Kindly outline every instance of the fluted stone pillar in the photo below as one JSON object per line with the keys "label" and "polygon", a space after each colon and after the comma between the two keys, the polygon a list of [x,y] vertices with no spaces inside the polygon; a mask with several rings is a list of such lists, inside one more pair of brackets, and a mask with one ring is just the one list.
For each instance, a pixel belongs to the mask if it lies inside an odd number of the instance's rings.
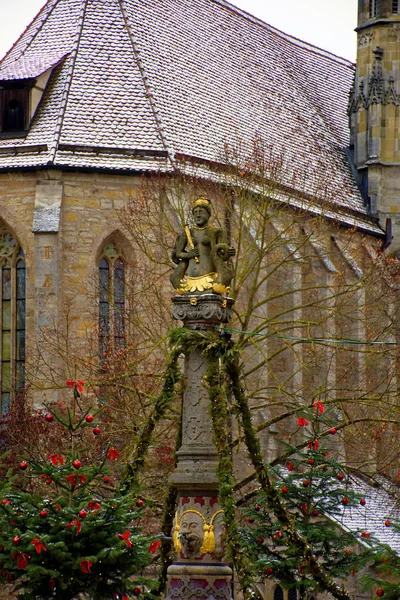
{"label": "fluted stone pillar", "polygon": [[[188,353],[185,359],[186,388],[184,392],[182,418],[182,445],[178,452],[178,464],[170,479],[170,483],[178,488],[178,500],[173,533],[174,546],[177,553],[176,560],[168,569],[168,600],[201,600],[210,599],[232,600],[232,570],[225,562],[223,512],[218,502],[218,481],[217,476],[218,456],[213,440],[213,431],[209,405],[209,393],[204,379],[209,366],[209,360],[198,350]],[[204,294],[193,296],[177,296],[173,298],[173,318],[182,321],[187,328],[206,330],[230,321],[233,300],[216,294]]]}

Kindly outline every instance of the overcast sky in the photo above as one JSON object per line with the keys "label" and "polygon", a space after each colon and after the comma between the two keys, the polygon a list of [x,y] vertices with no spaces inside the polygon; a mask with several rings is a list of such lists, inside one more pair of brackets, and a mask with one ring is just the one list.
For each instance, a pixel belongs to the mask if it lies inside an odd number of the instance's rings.
{"label": "overcast sky", "polygon": [[[354,61],[356,52],[356,36],[354,32],[357,19],[357,0],[233,0],[233,3],[270,24],[288,33],[348,59]],[[0,58],[4,55],[44,4],[46,0],[0,0]],[[153,0],[159,2],[164,0]]]}

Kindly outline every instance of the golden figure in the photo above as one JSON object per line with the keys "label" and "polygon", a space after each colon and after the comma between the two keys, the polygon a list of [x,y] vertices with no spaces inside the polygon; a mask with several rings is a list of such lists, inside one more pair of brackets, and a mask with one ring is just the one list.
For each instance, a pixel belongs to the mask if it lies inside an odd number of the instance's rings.
{"label": "golden figure", "polygon": [[186,224],[183,232],[178,235],[172,255],[173,261],[178,265],[170,279],[173,286],[178,294],[190,294],[213,293],[224,295],[229,294],[229,287],[233,274],[229,259],[235,255],[235,250],[226,243],[226,237],[223,229],[209,226],[209,221],[211,214],[211,204],[207,198],[198,198],[193,205],[192,212],[194,224],[190,229]]}

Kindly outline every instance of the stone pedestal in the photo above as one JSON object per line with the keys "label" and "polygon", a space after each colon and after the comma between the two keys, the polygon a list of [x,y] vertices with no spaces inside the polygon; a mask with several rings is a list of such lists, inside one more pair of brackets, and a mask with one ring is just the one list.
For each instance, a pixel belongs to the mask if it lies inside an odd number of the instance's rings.
{"label": "stone pedestal", "polygon": [[[209,391],[204,378],[207,373],[210,361],[199,351],[194,351],[185,357],[186,387],[184,393],[182,417],[182,445],[178,452],[178,464],[170,479],[170,483],[178,488],[178,503],[174,522],[173,539],[177,556],[175,562],[168,568],[168,585],[167,596],[168,600],[201,600],[210,599],[232,600],[232,570],[225,562],[223,512],[218,502],[218,481],[216,472],[218,464],[218,456],[213,440],[213,430],[209,407]],[[187,328],[206,330],[230,321],[233,300],[214,294],[204,294],[193,296],[177,296],[173,298],[173,317],[182,321]]]}

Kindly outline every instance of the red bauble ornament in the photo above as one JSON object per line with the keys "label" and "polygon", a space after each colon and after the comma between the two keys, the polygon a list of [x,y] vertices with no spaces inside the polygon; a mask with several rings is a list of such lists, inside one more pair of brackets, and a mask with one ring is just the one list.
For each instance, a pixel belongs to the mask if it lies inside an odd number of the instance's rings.
{"label": "red bauble ornament", "polygon": [[278,530],[273,537],[275,540],[280,539],[283,537],[283,534]]}
{"label": "red bauble ornament", "polygon": [[303,481],[303,486],[306,487],[308,487],[309,486],[309,482],[306,480]]}
{"label": "red bauble ornament", "polygon": [[312,512],[312,516],[317,517],[319,514],[318,510],[313,510]]}
{"label": "red bauble ornament", "polygon": [[15,545],[19,545],[21,543],[21,539],[18,535],[13,538],[13,544]]}
{"label": "red bauble ornament", "polygon": [[54,579],[50,579],[49,582],[49,587],[55,587],[56,585],[56,581]]}
{"label": "red bauble ornament", "polygon": [[384,594],[384,590],[380,589],[378,589],[376,593],[376,594],[378,597],[382,597]]}
{"label": "red bauble ornament", "polygon": [[106,483],[110,483],[110,478],[108,476],[104,476],[103,481]]}
{"label": "red bauble ornament", "polygon": [[366,502],[366,500],[362,498],[361,500],[360,498],[360,504],[361,506],[365,506]]}
{"label": "red bauble ornament", "polygon": [[97,427],[94,427],[92,431],[94,435],[100,435],[101,433],[101,431],[100,427],[96,426]]}
{"label": "red bauble ornament", "polygon": [[140,588],[136,587],[133,589],[133,593],[135,596],[139,596],[141,592]]}
{"label": "red bauble ornament", "polygon": [[84,509],[83,509],[79,511],[79,517],[82,519],[86,518],[87,514],[88,514],[86,510]]}
{"label": "red bauble ornament", "polygon": [[7,576],[7,572],[6,571],[2,571],[1,574],[2,577],[6,577]]}
{"label": "red bauble ornament", "polygon": [[89,414],[85,417],[85,421],[89,423],[92,423],[94,419],[93,415]]}
{"label": "red bauble ornament", "polygon": [[26,470],[28,466],[28,463],[26,461],[22,461],[19,465],[19,468],[22,470]]}
{"label": "red bauble ornament", "polygon": [[391,525],[390,519],[389,521],[388,518],[385,522],[385,526],[388,527]]}
{"label": "red bauble ornament", "polygon": [[49,423],[53,422],[54,418],[52,414],[49,413],[45,415],[45,420]]}
{"label": "red bauble ornament", "polygon": [[7,577],[8,582],[10,582],[10,584],[13,580],[13,576],[12,574],[8,574]]}
{"label": "red bauble ornament", "polygon": [[314,459],[313,460],[312,458],[308,460],[308,462],[310,465],[314,465],[315,462]]}
{"label": "red bauble ornament", "polygon": [[337,475],[337,479],[341,481],[344,479],[344,475],[340,473]]}
{"label": "red bauble ornament", "polygon": [[258,537],[257,539],[257,543],[259,544],[263,544],[264,541],[262,537]]}
{"label": "red bauble ornament", "polygon": [[43,519],[47,517],[48,516],[48,512],[44,509],[42,510],[41,510],[39,514],[42,519],[43,517]]}
{"label": "red bauble ornament", "polygon": [[249,523],[252,524],[253,524],[255,520],[253,519],[255,518],[249,517],[248,520]]}
{"label": "red bauble ornament", "polygon": [[331,435],[335,435],[337,433],[336,428],[332,427],[329,431],[329,432]]}
{"label": "red bauble ornament", "polygon": [[74,460],[72,464],[75,469],[79,469],[81,466],[81,462],[77,459],[75,460]]}
{"label": "red bauble ornament", "polygon": [[289,491],[287,487],[285,486],[282,487],[282,492],[285,494]]}
{"label": "red bauble ornament", "polygon": [[260,507],[257,503],[254,507],[254,508],[256,511],[260,511]]}
{"label": "red bauble ornament", "polygon": [[136,503],[136,504],[138,507],[142,507],[144,505],[144,501],[140,498],[139,498]]}
{"label": "red bauble ornament", "polygon": [[267,572],[269,575],[273,574],[274,571],[272,567],[269,567],[267,570]]}
{"label": "red bauble ornament", "polygon": [[342,500],[342,504],[346,506],[346,504],[347,506],[349,501],[348,498],[344,497],[343,497]]}

